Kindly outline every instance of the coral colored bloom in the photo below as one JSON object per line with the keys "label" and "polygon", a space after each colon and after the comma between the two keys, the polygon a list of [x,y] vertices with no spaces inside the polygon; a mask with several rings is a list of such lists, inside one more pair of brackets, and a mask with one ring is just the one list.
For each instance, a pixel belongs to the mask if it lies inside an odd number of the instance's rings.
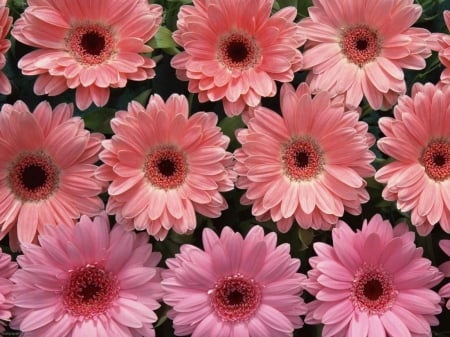
{"label": "coral colored bloom", "polygon": [[[450,240],[442,240],[438,243],[441,248],[446,254],[446,255],[450,257]],[[439,266],[439,269],[444,273],[445,277],[450,277],[450,260],[443,263]],[[440,295],[445,298],[450,298],[450,283],[448,283],[442,287],[439,292]],[[446,306],[446,308],[450,310],[450,301],[447,301]]]}
{"label": "coral colored bloom", "polygon": [[442,85],[436,86],[429,83],[424,85],[417,83],[412,88],[411,97],[405,96],[400,97],[397,105],[394,109],[394,118],[386,117],[379,119],[379,127],[386,137],[380,139],[377,144],[381,151],[395,160],[379,169],[375,176],[376,180],[387,185],[383,191],[383,198],[390,201],[397,201],[397,207],[404,212],[411,211],[411,220],[421,235],[426,235],[432,230],[433,226],[439,222],[444,231],[450,234],[450,87]]}
{"label": "coral colored bloom", "polygon": [[11,43],[6,37],[11,27],[13,19],[9,15],[9,9],[6,5],[7,0],[0,0],[0,94],[7,95],[11,93],[11,85],[8,79],[5,74],[1,71],[4,67],[6,63],[6,59],[5,54],[9,50]]}
{"label": "coral colored bloom", "polygon": [[146,43],[155,35],[161,21],[162,8],[158,5],[149,5],[147,0],[96,0],[92,1],[78,0],[29,0],[29,6],[15,23],[11,34],[20,42],[38,48],[20,59],[18,65],[24,75],[38,75],[33,91],[39,95],[47,94],[51,96],[58,95],[70,88],[76,90],[76,104],[81,110],[85,110],[93,103],[98,106],[104,106],[109,98],[110,88],[124,88],[128,80],[141,81],[154,77],[155,62],[143,54],[153,51]]}
{"label": "coral colored bloom", "polygon": [[155,336],[152,324],[158,319],[154,312],[160,305],[157,301],[161,298],[160,271],[156,266],[161,257],[159,253],[153,252],[147,235],[126,231],[123,226],[116,224],[111,231],[107,218],[104,214],[92,220],[83,215],[75,227],[64,225],[46,228],[46,233],[38,235],[39,244],[22,244],[23,254],[16,259],[21,267],[10,279],[15,283],[13,294],[15,307],[10,327],[22,331],[22,337],[35,336],[57,336],[61,337],[90,336],[114,336],[133,337],[140,336],[151,337]]}
{"label": "coral colored bloom", "polygon": [[10,279],[13,274],[17,269],[17,264],[11,261],[11,256],[5,253],[4,254],[0,248],[0,336],[4,331],[4,321],[9,321],[11,317],[11,310],[13,307],[13,299],[11,294],[13,287],[13,283]]}
{"label": "coral colored bloom", "polygon": [[297,272],[300,266],[300,260],[291,258],[289,254],[290,247],[287,243],[276,247],[276,233],[265,234],[262,227],[254,226],[244,238],[238,233],[233,232],[229,227],[225,227],[219,237],[211,230],[207,228],[203,230],[203,250],[191,245],[181,245],[180,253],[165,261],[169,269],[162,272],[162,286],[165,293],[163,300],[172,307],[167,316],[172,319],[176,336],[191,335],[197,337],[221,336],[226,337],[259,337],[263,336],[280,337],[292,336],[293,330],[302,326],[303,322],[299,316],[306,313],[306,308],[301,296],[301,284],[305,279],[305,275]]}
{"label": "coral colored bloom", "polygon": [[171,64],[177,71],[177,76],[182,80],[189,81],[189,92],[198,93],[199,102],[222,100],[226,114],[230,116],[240,114],[247,106],[254,107],[260,103],[261,97],[275,96],[276,92],[275,81],[289,82],[293,79],[294,73],[302,68],[302,56],[298,48],[306,41],[298,26],[293,22],[297,13],[296,7],[283,8],[270,17],[274,0],[256,0],[250,1],[228,0],[193,0],[194,5],[183,5],[180,10],[177,23],[178,30],[174,31],[173,38],[185,50],[172,59]]}
{"label": "coral colored bloom", "polygon": [[366,183],[363,178],[371,176],[376,172],[370,164],[376,156],[368,149],[374,142],[373,136],[367,133],[368,127],[365,122],[358,121],[359,115],[357,111],[345,110],[342,100],[331,101],[328,93],[322,92],[312,98],[309,88],[306,84],[301,84],[296,90],[290,85],[284,84],[281,90],[281,106],[282,116],[271,110],[263,107],[254,108],[254,117],[247,122],[249,128],[238,130],[237,139],[243,146],[235,152],[236,163],[234,168],[238,175],[237,187],[247,190],[241,199],[242,204],[252,204],[252,213],[258,220],[265,221],[271,219],[276,222],[280,231],[287,232],[295,219],[302,228],[329,229],[345,211],[355,215],[361,213],[361,204],[368,201],[369,195],[365,189]]}
{"label": "coral colored bloom", "polygon": [[[439,59],[445,68],[441,75],[441,81],[446,84],[450,84],[450,35],[446,34],[440,34],[439,45]],[[443,15],[447,27],[450,31],[450,11],[444,11]]]}
{"label": "coral colored bloom", "polygon": [[128,111],[120,111],[110,123],[115,134],[112,139],[104,141],[104,149],[99,156],[105,165],[100,166],[96,174],[99,179],[112,182],[108,190],[110,196],[107,205],[107,211],[111,214],[116,214],[118,221],[138,230],[147,229],[148,233],[159,239],[164,239],[171,227],[178,233],[185,233],[194,229],[196,225],[195,212],[211,217],[218,217],[227,206],[225,199],[219,192],[228,191],[234,188],[230,167],[232,154],[226,151],[229,140],[216,125],[217,117],[214,113],[198,112],[190,116],[186,97],[174,94],[165,103],[159,95],[152,96],[146,108],[136,102],[129,103]]}
{"label": "coral colored bloom", "polygon": [[334,95],[346,92],[346,103],[350,106],[358,106],[364,95],[373,109],[391,107],[397,100],[398,96],[407,92],[402,68],[418,70],[426,67],[425,58],[430,57],[431,33],[426,29],[411,27],[418,19],[422,12],[421,5],[413,4],[413,0],[345,0],[339,1],[313,0],[313,6],[309,8],[310,17],[303,19],[299,24],[309,41],[304,52],[304,68],[312,69],[307,77],[313,92],[321,90],[329,91]]}
{"label": "coral colored bloom", "polygon": [[96,215],[103,209],[104,205],[98,195],[102,190],[102,184],[94,178],[95,165],[101,148],[102,135],[85,130],[83,120],[78,117],[72,117],[74,107],[70,104],[60,104],[53,110],[47,102],[41,102],[31,114],[24,102],[18,101],[14,105],[4,104],[0,113],[0,239],[9,234],[10,243],[14,249],[18,249],[18,242],[32,242],[38,232],[42,231],[45,224],[57,225],[63,223],[68,224],[79,218],[81,214]]}
{"label": "coral colored bloom", "polygon": [[440,297],[432,288],[442,280],[443,276],[436,267],[431,266],[431,262],[422,256],[422,248],[416,248],[414,241],[414,233],[407,230],[406,224],[402,224],[393,229],[389,221],[384,221],[378,213],[368,222],[364,221],[362,228],[355,233],[346,223],[340,221],[332,232],[333,246],[319,242],[314,243],[314,250],[318,255],[309,259],[312,268],[308,273],[308,279],[304,284],[306,290],[317,298],[308,304],[308,313],[304,321],[310,324],[324,323],[323,337],[351,336],[366,337],[377,336],[414,337],[431,336],[430,324],[434,326],[440,324],[435,316],[441,312]]}

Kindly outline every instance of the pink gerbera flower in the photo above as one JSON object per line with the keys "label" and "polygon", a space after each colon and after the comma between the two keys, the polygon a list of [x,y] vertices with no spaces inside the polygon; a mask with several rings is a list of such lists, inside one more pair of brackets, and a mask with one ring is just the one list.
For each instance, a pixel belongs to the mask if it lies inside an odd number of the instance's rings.
{"label": "pink gerbera flower", "polygon": [[282,116],[273,111],[260,106],[254,110],[254,117],[249,120],[247,129],[238,130],[237,139],[243,146],[235,152],[236,161],[235,170],[238,174],[237,187],[247,190],[241,199],[242,204],[252,204],[252,214],[262,221],[271,219],[276,222],[280,231],[287,232],[295,219],[302,228],[329,229],[345,211],[355,215],[361,213],[361,203],[368,202],[369,196],[365,189],[366,183],[363,177],[373,176],[375,170],[370,164],[376,156],[368,149],[374,142],[373,136],[367,133],[368,125],[358,120],[360,114],[356,111],[346,111],[342,100],[331,101],[329,93],[321,92],[312,99],[309,87],[305,84],[300,85],[296,90],[290,85],[284,84],[281,90],[281,106]]}
{"label": "pink gerbera flower", "polygon": [[194,229],[196,225],[195,212],[211,217],[218,217],[228,204],[220,193],[234,188],[230,170],[231,154],[226,151],[229,140],[216,125],[217,117],[214,113],[198,112],[189,117],[189,109],[186,97],[174,94],[165,103],[159,95],[152,96],[146,108],[136,102],[130,103],[127,111],[118,112],[111,123],[115,135],[109,140],[104,141],[104,149],[99,156],[105,165],[100,166],[96,174],[99,179],[112,182],[108,190],[110,195],[106,211],[117,216],[119,222],[140,230],[147,229],[148,233],[162,240],[171,228],[180,233],[185,233]]}
{"label": "pink gerbera flower", "polygon": [[[439,244],[440,248],[444,251],[446,255],[450,257],[450,240],[440,240]],[[445,277],[450,277],[450,261],[446,261],[439,266],[439,269],[444,273]],[[442,287],[439,292],[440,295],[445,298],[450,298],[450,283],[448,283]],[[450,301],[447,301],[446,308],[450,310]]]}
{"label": "pink gerbera flower", "polygon": [[309,324],[324,323],[322,337],[340,337],[349,336],[368,337],[373,336],[412,337],[431,336],[430,325],[438,325],[439,323],[435,316],[441,312],[440,297],[432,288],[442,280],[443,276],[436,267],[431,266],[431,262],[422,256],[423,249],[415,247],[413,233],[408,231],[406,224],[402,224],[393,229],[389,221],[384,221],[378,213],[368,223],[365,219],[361,230],[354,233],[347,224],[341,221],[332,232],[333,246],[318,242],[313,245],[317,255],[309,260],[312,269],[308,273],[308,280],[304,283],[307,291],[317,298],[308,304],[309,310],[305,320]]}
{"label": "pink gerbera flower", "polygon": [[51,96],[59,95],[69,88],[76,89],[76,104],[82,110],[88,108],[92,102],[99,107],[105,105],[109,98],[110,88],[124,88],[128,80],[142,81],[153,77],[155,62],[147,56],[141,54],[152,52],[151,48],[146,44],[155,34],[161,21],[162,8],[158,5],[149,5],[147,0],[96,0],[92,1],[78,0],[29,0],[29,6],[15,23],[12,34],[20,42],[38,48],[24,56],[18,64],[24,75],[38,75],[34,88],[35,93],[39,95],[47,94]]}
{"label": "pink gerbera flower", "polygon": [[6,59],[5,54],[9,50],[11,43],[6,37],[11,27],[13,19],[9,15],[9,9],[6,5],[7,0],[0,0],[0,94],[7,95],[11,93],[11,85],[8,79],[5,74],[1,71],[4,67],[6,63]]}
{"label": "pink gerbera flower", "polygon": [[47,102],[40,103],[31,114],[24,102],[18,101],[14,105],[4,104],[0,113],[0,239],[9,233],[10,243],[14,249],[18,249],[17,240],[21,242],[32,242],[38,232],[42,232],[44,224],[56,225],[61,223],[70,224],[82,214],[97,215],[104,206],[98,195],[102,190],[102,184],[94,178],[94,173],[103,135],[91,133],[84,129],[84,123],[80,117],[72,117],[73,105],[61,104],[53,110]]}
{"label": "pink gerbera flower", "polygon": [[[441,75],[441,81],[446,84],[450,84],[450,35],[446,34],[440,34],[438,42],[439,42],[439,59],[445,68]],[[447,27],[450,31],[450,11],[444,11],[443,15]]]}
{"label": "pink gerbera flower", "polygon": [[0,334],[4,333],[4,327],[3,325],[5,321],[9,321],[11,317],[11,310],[13,307],[13,300],[11,295],[13,287],[13,282],[9,280],[17,269],[17,264],[11,261],[11,257],[9,254],[3,253],[0,248]]}
{"label": "pink gerbera flower", "polygon": [[229,227],[225,227],[219,237],[211,230],[206,228],[203,232],[203,250],[191,245],[182,245],[179,254],[165,261],[169,269],[163,271],[162,287],[165,292],[164,301],[173,308],[167,314],[173,321],[176,336],[191,335],[197,337],[221,336],[226,337],[283,337],[292,336],[293,330],[303,325],[300,315],[306,314],[305,305],[301,297],[301,284],[306,276],[297,272],[300,266],[300,260],[291,258],[289,254],[290,247],[287,243],[276,247],[276,233],[265,235],[261,226],[254,226],[244,238],[238,233],[233,232]]}
{"label": "pink gerbera flower", "polygon": [[421,235],[426,235],[432,230],[433,226],[439,222],[444,231],[450,234],[450,87],[441,85],[435,86],[429,83],[424,85],[416,83],[412,89],[411,97],[405,96],[400,97],[398,104],[394,109],[394,118],[386,117],[379,119],[380,128],[386,137],[382,138],[378,141],[378,147],[386,154],[395,160],[379,169],[375,176],[376,180],[387,185],[383,191],[383,196],[386,200],[397,201],[397,207],[404,212],[411,211],[411,220]]}
{"label": "pink gerbera flower", "polygon": [[162,295],[160,284],[160,271],[156,266],[161,257],[159,253],[152,252],[152,246],[146,242],[149,236],[127,231],[120,225],[115,225],[111,231],[106,214],[91,220],[84,215],[75,227],[62,225],[57,227],[48,227],[45,234],[40,234],[38,238],[40,246],[26,243],[22,245],[23,255],[16,258],[21,268],[10,279],[15,283],[13,294],[15,307],[11,327],[21,331],[23,337],[34,336],[57,336],[61,337],[90,336],[114,336],[133,337],[140,336],[151,337],[155,336],[152,324],[158,319],[154,312],[160,306],[158,302]]}
{"label": "pink gerbera flower", "polygon": [[314,92],[321,90],[329,91],[334,95],[346,92],[347,105],[358,106],[364,95],[373,109],[392,106],[400,95],[407,91],[402,68],[411,69],[423,69],[426,64],[424,59],[431,55],[428,41],[431,35],[428,30],[420,28],[410,28],[422,14],[421,5],[413,4],[413,0],[343,0],[339,1],[313,0],[313,6],[309,8],[310,17],[303,19],[299,24],[310,42],[304,52],[304,67],[312,69],[307,78]]}
{"label": "pink gerbera flower", "polygon": [[183,5],[179,11],[177,24],[178,30],[174,32],[173,38],[185,50],[172,59],[171,64],[176,70],[179,78],[189,82],[189,92],[198,93],[200,102],[222,100],[226,114],[230,116],[240,114],[246,106],[255,107],[260,103],[261,97],[274,96],[276,92],[275,81],[290,82],[295,74],[302,67],[302,56],[298,48],[306,41],[298,26],[293,22],[297,13],[296,7],[283,8],[270,17],[274,0],[239,1],[235,0],[193,0],[194,5]]}

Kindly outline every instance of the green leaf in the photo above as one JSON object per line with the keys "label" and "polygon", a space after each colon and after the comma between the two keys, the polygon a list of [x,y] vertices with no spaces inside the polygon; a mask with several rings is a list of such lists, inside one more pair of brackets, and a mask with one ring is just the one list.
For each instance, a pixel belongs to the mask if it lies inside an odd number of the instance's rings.
{"label": "green leaf", "polygon": [[100,132],[106,134],[113,134],[110,124],[110,120],[115,116],[116,109],[108,108],[100,108],[84,113],[82,116],[83,119],[87,128],[93,131]]}
{"label": "green leaf", "polygon": [[314,235],[315,237],[314,231],[311,229],[307,229],[299,228],[298,231],[298,237],[301,243],[300,251],[301,250],[305,250],[310,247],[314,240]]}
{"label": "green leaf", "polygon": [[159,30],[158,31],[155,35],[150,41],[149,44],[152,48],[157,49],[170,49],[178,47],[172,37],[172,33],[168,28],[164,26],[160,26]]}

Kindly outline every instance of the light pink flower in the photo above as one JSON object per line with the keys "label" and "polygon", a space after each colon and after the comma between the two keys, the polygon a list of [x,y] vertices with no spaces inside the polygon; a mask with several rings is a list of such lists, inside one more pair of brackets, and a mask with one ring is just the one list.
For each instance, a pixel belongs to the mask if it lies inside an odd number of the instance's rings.
{"label": "light pink flower", "polygon": [[382,194],[384,199],[397,202],[397,207],[404,212],[411,211],[411,220],[421,235],[426,235],[432,230],[433,226],[439,222],[444,231],[450,234],[450,87],[442,85],[435,86],[430,83],[424,85],[417,83],[412,88],[411,97],[405,95],[399,98],[398,104],[394,109],[394,118],[386,117],[379,119],[379,127],[386,137],[381,138],[377,144],[380,150],[395,160],[378,170],[375,176],[376,180],[386,185]]}
{"label": "light pink flower", "polygon": [[79,0],[29,0],[29,5],[14,25],[12,35],[20,42],[38,48],[20,59],[18,65],[24,75],[38,75],[33,91],[39,95],[47,94],[51,96],[58,95],[70,88],[76,90],[76,104],[82,110],[86,109],[93,103],[98,106],[104,106],[109,98],[110,88],[121,88],[126,86],[128,80],[141,81],[154,77],[155,62],[143,54],[153,51],[146,43],[155,35],[161,21],[162,8],[158,5],[149,5],[147,0],[95,0],[91,1]]}
{"label": "light pink flower", "polygon": [[254,226],[244,238],[238,233],[233,232],[229,227],[225,227],[219,237],[211,230],[206,227],[203,231],[203,250],[191,245],[181,245],[180,252],[174,257],[165,261],[169,269],[163,271],[162,287],[165,292],[163,299],[172,308],[167,315],[173,320],[176,336],[209,337],[213,336],[232,337],[285,337],[292,336],[293,330],[303,325],[300,315],[305,314],[305,305],[301,296],[301,284],[305,279],[305,275],[297,272],[300,266],[300,260],[291,258],[289,254],[290,247],[287,243],[276,247],[276,233],[265,234],[262,227]]}
{"label": "light pink flower", "polygon": [[9,40],[6,37],[10,29],[13,20],[11,16],[9,16],[9,9],[6,5],[7,0],[0,0],[0,94],[7,95],[11,93],[11,85],[8,79],[5,74],[1,71],[4,67],[6,63],[6,59],[5,55],[9,49],[11,44]]}
{"label": "light pink flower", "polygon": [[331,101],[329,93],[321,92],[312,98],[309,87],[302,83],[296,90],[290,85],[284,84],[281,90],[281,116],[272,110],[262,107],[254,108],[254,117],[248,121],[248,129],[237,130],[237,139],[243,146],[235,151],[235,170],[238,175],[236,187],[247,190],[241,199],[242,204],[252,204],[252,212],[258,220],[265,221],[271,219],[276,222],[279,230],[285,232],[290,229],[294,220],[303,228],[330,229],[346,211],[355,215],[361,213],[361,204],[369,201],[369,195],[365,189],[366,181],[362,178],[372,176],[376,170],[369,164],[376,158],[369,148],[374,142],[373,136],[367,133],[368,125],[364,122],[358,121],[359,115],[358,111],[345,109],[342,100]]}
{"label": "light pink flower", "polygon": [[222,100],[226,114],[230,116],[240,114],[247,106],[254,107],[260,103],[261,97],[274,96],[276,92],[275,81],[289,82],[293,79],[294,73],[302,68],[302,56],[298,48],[306,41],[298,26],[293,22],[297,13],[296,7],[286,7],[270,16],[274,0],[241,1],[237,0],[194,0],[192,5],[183,5],[178,15],[177,29],[173,34],[174,40],[185,50],[172,59],[171,64],[177,71],[177,76],[182,80],[189,81],[189,92],[198,93],[199,102]]}
{"label": "light pink flower", "polygon": [[[450,257],[450,240],[440,240],[439,245],[446,255]],[[450,277],[450,260],[443,263],[439,266],[439,269],[443,272],[445,277]],[[447,283],[440,289],[439,293],[442,297],[446,298],[450,298],[450,283]],[[447,301],[446,306],[446,308],[450,310],[450,301]]]}
{"label": "light pink flower", "polygon": [[159,95],[152,95],[146,108],[136,102],[129,103],[128,111],[120,111],[110,123],[115,134],[112,139],[103,141],[104,149],[99,156],[105,165],[100,166],[96,174],[100,180],[111,181],[108,191],[110,195],[106,210],[111,214],[116,214],[118,221],[138,230],[147,229],[148,233],[159,239],[164,239],[171,227],[178,233],[185,233],[193,230],[196,226],[195,212],[211,217],[218,217],[227,206],[225,199],[220,193],[234,189],[231,170],[231,153],[226,151],[230,139],[223,134],[217,125],[217,117],[214,113],[198,112],[190,116],[187,98],[173,93],[165,103]]}
{"label": "light pink flower", "polygon": [[406,92],[403,68],[417,70],[426,67],[425,59],[431,55],[430,46],[430,32],[425,29],[411,27],[421,15],[422,7],[411,0],[343,0],[339,1],[313,0],[313,6],[309,8],[310,16],[302,20],[299,24],[309,41],[304,52],[304,68],[311,69],[307,79],[313,91],[326,90],[334,95],[346,92],[346,103],[351,106],[358,106],[364,95],[372,108],[377,109],[391,107],[397,100],[398,96]]}
{"label": "light pink flower", "polygon": [[45,234],[40,234],[38,238],[40,246],[26,243],[22,245],[23,254],[16,259],[21,268],[10,279],[15,283],[13,294],[15,307],[11,327],[21,331],[23,337],[48,336],[68,337],[85,336],[114,336],[133,337],[140,336],[151,337],[155,336],[152,324],[158,319],[154,311],[160,306],[158,302],[162,295],[160,283],[160,270],[156,266],[161,257],[159,253],[152,252],[152,246],[147,243],[148,236],[125,230],[123,226],[116,224],[111,231],[107,218],[104,214],[92,220],[83,215],[75,227],[62,225],[48,227]]}
{"label": "light pink flower", "polygon": [[14,249],[18,249],[18,242],[32,242],[38,232],[42,232],[44,223],[54,225],[72,223],[83,214],[95,216],[105,207],[98,196],[102,190],[102,183],[95,179],[94,173],[103,135],[85,130],[83,120],[79,117],[73,117],[73,104],[61,104],[52,109],[48,102],[39,103],[32,114],[23,101],[17,101],[14,105],[4,104],[0,112],[0,239],[9,233],[10,243]]}
{"label": "light pink flower", "polygon": [[9,254],[3,253],[0,248],[0,334],[4,333],[4,322],[11,320],[11,310],[13,307],[13,300],[11,295],[13,287],[13,283],[10,279],[13,274],[17,269],[17,264],[11,261],[11,257]]}
{"label": "light pink flower", "polygon": [[347,336],[370,337],[390,336],[401,337],[414,337],[431,336],[430,324],[434,326],[440,324],[435,316],[441,312],[440,297],[432,288],[442,280],[443,276],[436,267],[431,266],[431,262],[422,256],[423,250],[414,245],[414,233],[407,230],[406,224],[402,224],[393,229],[390,223],[377,214],[368,222],[364,221],[362,228],[355,233],[346,223],[340,221],[332,232],[333,246],[319,242],[314,243],[314,250],[318,255],[309,259],[312,268],[308,273],[308,279],[304,284],[306,290],[317,298],[308,304],[309,311],[304,321],[309,324],[324,323],[323,337],[343,337]]}
{"label": "light pink flower", "polygon": [[[447,85],[450,84],[450,35],[446,34],[440,34],[438,42],[439,42],[439,59],[445,68],[441,75],[441,81]],[[446,10],[443,14],[444,19],[447,27],[450,31],[450,11]]]}

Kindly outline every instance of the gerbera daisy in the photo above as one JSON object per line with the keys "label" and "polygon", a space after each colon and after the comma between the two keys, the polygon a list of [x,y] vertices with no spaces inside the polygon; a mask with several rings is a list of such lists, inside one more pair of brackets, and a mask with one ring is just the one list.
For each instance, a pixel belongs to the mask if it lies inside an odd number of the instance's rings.
{"label": "gerbera daisy", "polygon": [[313,0],[313,6],[309,8],[310,16],[302,20],[299,24],[309,41],[304,52],[304,68],[311,69],[307,79],[313,91],[326,90],[334,95],[346,92],[346,103],[351,106],[358,106],[364,95],[373,109],[391,107],[399,96],[407,91],[402,68],[418,70],[426,66],[425,59],[431,55],[429,44],[430,32],[425,29],[411,27],[422,14],[421,5],[413,4],[413,0],[345,0],[339,1]]}
{"label": "gerbera daisy", "polygon": [[112,139],[103,141],[104,149],[99,156],[104,164],[98,168],[96,175],[100,180],[112,181],[108,191],[110,195],[106,210],[111,214],[116,214],[118,221],[138,230],[147,229],[148,233],[159,239],[164,239],[171,227],[178,233],[185,233],[194,229],[196,225],[195,212],[211,217],[218,217],[227,206],[225,199],[219,192],[228,191],[234,188],[231,170],[231,153],[226,151],[230,139],[223,134],[217,125],[217,117],[214,113],[198,112],[189,117],[187,98],[173,93],[165,103],[159,95],[152,95],[146,108],[136,102],[129,103],[128,111],[120,111],[110,123],[115,134]]}
{"label": "gerbera daisy", "polygon": [[31,242],[42,229],[44,224],[56,225],[62,223],[68,224],[79,218],[81,214],[96,215],[103,209],[104,205],[98,195],[102,190],[102,184],[94,178],[95,165],[101,148],[102,135],[85,130],[83,120],[78,117],[72,117],[74,107],[70,104],[60,104],[53,111],[48,102],[39,103],[32,114],[24,102],[18,101],[14,105],[4,104],[0,113],[0,239],[9,233],[10,244],[14,249],[18,249],[18,242]]}
{"label": "gerbera daisy", "polygon": [[9,254],[3,253],[0,248],[0,334],[4,333],[4,327],[3,325],[5,321],[9,321],[11,317],[11,310],[13,307],[13,300],[11,295],[13,287],[13,282],[9,280],[17,269],[17,264],[11,261],[11,257]]}
{"label": "gerbera daisy", "polygon": [[421,235],[426,235],[432,230],[433,226],[439,222],[444,231],[450,234],[450,87],[442,85],[436,86],[430,83],[424,85],[416,83],[412,89],[411,97],[403,96],[399,98],[398,104],[394,109],[394,118],[388,117],[380,118],[379,123],[380,128],[386,137],[380,139],[377,144],[380,150],[395,160],[378,170],[375,176],[376,180],[387,185],[383,191],[383,198],[390,201],[397,201],[397,207],[404,212],[411,211],[411,220]]}
{"label": "gerbera daisy", "polygon": [[39,244],[22,244],[23,254],[17,258],[20,268],[10,279],[15,283],[13,294],[15,307],[10,327],[22,331],[22,337],[33,336],[55,336],[64,337],[87,336],[114,336],[133,337],[140,336],[151,337],[155,336],[152,324],[158,319],[154,311],[160,306],[158,302],[162,295],[160,283],[160,270],[156,267],[161,257],[159,253],[153,252],[147,235],[128,231],[121,225],[115,225],[111,231],[107,218],[104,214],[92,220],[83,215],[76,226],[66,226],[48,227],[45,234],[39,234]]}
{"label": "gerbera daisy", "polygon": [[298,48],[306,41],[298,26],[293,21],[298,13],[295,7],[286,7],[270,16],[274,0],[261,0],[247,1],[231,0],[227,1],[217,0],[193,0],[194,5],[183,5],[178,15],[177,29],[173,34],[174,40],[185,50],[172,59],[171,64],[177,71],[178,78],[189,82],[189,92],[198,93],[199,102],[222,100],[226,114],[230,116],[240,114],[246,106],[255,107],[260,103],[261,97],[274,96],[276,92],[275,81],[289,82],[293,79],[294,73],[302,68],[302,56]]}
{"label": "gerbera daisy", "polygon": [[[439,59],[445,67],[444,71],[441,74],[441,81],[446,84],[450,84],[450,35],[446,34],[440,34],[438,42],[439,42]],[[450,31],[450,11],[444,11],[443,16],[447,27]]]}
{"label": "gerbera daisy", "polygon": [[378,213],[368,222],[364,221],[362,228],[355,233],[346,223],[340,221],[332,232],[333,246],[317,242],[313,246],[317,255],[309,260],[312,269],[308,273],[308,279],[304,284],[306,290],[317,298],[308,304],[308,313],[304,321],[309,324],[324,323],[322,337],[354,336],[363,337],[378,336],[412,337],[431,336],[430,325],[438,325],[439,323],[435,316],[441,312],[440,297],[432,288],[442,280],[443,276],[436,267],[431,266],[431,261],[421,256],[423,251],[414,245],[414,233],[408,231],[405,223],[393,229],[389,221],[384,221]]}
{"label": "gerbera daisy", "polygon": [[13,19],[9,15],[9,9],[6,5],[7,0],[0,0],[0,94],[7,95],[11,93],[11,85],[8,79],[5,74],[1,71],[4,67],[6,63],[6,59],[5,54],[9,50],[11,43],[6,37],[11,27]]}
{"label": "gerbera daisy", "polygon": [[58,95],[70,88],[76,90],[76,104],[82,110],[88,108],[92,102],[99,107],[105,105],[109,98],[110,88],[124,88],[128,80],[142,81],[154,77],[155,62],[144,54],[153,51],[146,43],[155,35],[161,21],[162,8],[158,5],[149,5],[147,0],[96,0],[92,1],[78,0],[29,0],[29,6],[15,23],[11,34],[22,43],[38,48],[21,58],[18,64],[24,75],[38,75],[33,91],[39,95],[47,94],[51,96]]}
{"label": "gerbera daisy", "polygon": [[[450,257],[450,240],[440,240],[439,245],[442,250],[446,253],[446,255]],[[439,269],[444,273],[445,277],[450,277],[450,261],[446,261],[439,266]],[[445,298],[450,298],[450,283],[448,283],[442,287],[439,292],[440,295]],[[447,301],[446,307],[450,310],[450,301]]]}
{"label": "gerbera daisy", "polygon": [[276,234],[272,232],[266,235],[261,226],[254,226],[244,238],[227,227],[223,229],[219,238],[210,228],[203,229],[203,250],[191,245],[181,245],[180,253],[165,261],[169,269],[163,271],[162,288],[166,292],[162,300],[173,308],[167,314],[173,321],[176,336],[191,335],[197,337],[221,336],[226,337],[259,337],[263,336],[278,337],[292,336],[293,330],[303,325],[300,315],[306,314],[306,308],[301,296],[301,284],[305,279],[304,275],[297,272],[300,266],[300,260],[291,258],[289,254],[290,247],[287,243],[276,247]]}
{"label": "gerbera daisy", "polygon": [[272,110],[262,107],[254,108],[254,117],[248,121],[248,129],[237,130],[237,139],[243,146],[235,151],[235,170],[239,176],[236,186],[247,190],[241,199],[242,204],[252,204],[252,214],[262,221],[271,219],[276,222],[280,231],[287,232],[295,219],[302,228],[329,229],[346,210],[352,214],[360,214],[361,204],[368,201],[369,195],[365,189],[366,183],[363,177],[373,176],[375,170],[370,164],[376,156],[368,149],[374,142],[373,136],[367,133],[368,125],[364,122],[358,121],[359,112],[345,109],[342,100],[331,101],[329,93],[321,92],[312,99],[308,85],[303,83],[296,90],[289,84],[284,84],[281,90],[281,116]]}

